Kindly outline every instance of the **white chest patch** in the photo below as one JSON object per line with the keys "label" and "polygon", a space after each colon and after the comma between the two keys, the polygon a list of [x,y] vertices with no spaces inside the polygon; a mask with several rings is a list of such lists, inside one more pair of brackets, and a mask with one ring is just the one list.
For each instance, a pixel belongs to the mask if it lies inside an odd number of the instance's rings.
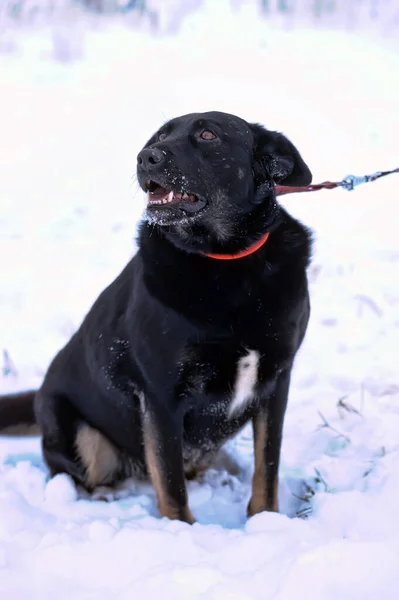
{"label": "white chest patch", "polygon": [[240,359],[237,364],[237,377],[235,383],[232,399],[229,408],[229,417],[232,417],[236,413],[243,411],[249,401],[253,398],[255,385],[257,384],[259,357],[259,353],[253,350],[248,350],[247,354]]}

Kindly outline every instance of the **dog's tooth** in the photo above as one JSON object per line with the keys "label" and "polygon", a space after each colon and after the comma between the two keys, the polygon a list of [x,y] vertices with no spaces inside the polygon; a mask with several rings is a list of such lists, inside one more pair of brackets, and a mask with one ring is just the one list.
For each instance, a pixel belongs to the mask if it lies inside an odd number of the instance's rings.
{"label": "dog's tooth", "polygon": [[162,200],[162,204],[164,204],[168,203],[168,198],[163,198]]}
{"label": "dog's tooth", "polygon": [[174,192],[172,191],[170,191],[167,197],[167,200],[165,201],[170,202],[173,200]]}
{"label": "dog's tooth", "polygon": [[189,197],[189,196],[185,191],[182,196],[182,199],[188,199]]}

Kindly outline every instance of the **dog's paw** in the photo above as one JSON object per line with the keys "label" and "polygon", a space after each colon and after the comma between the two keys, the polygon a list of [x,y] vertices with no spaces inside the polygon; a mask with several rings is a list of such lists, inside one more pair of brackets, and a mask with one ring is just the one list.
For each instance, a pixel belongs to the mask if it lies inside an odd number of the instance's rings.
{"label": "dog's paw", "polygon": [[99,486],[93,490],[91,495],[91,499],[95,501],[112,502],[120,500],[129,496],[131,492],[127,489],[118,489],[105,486]]}
{"label": "dog's paw", "polygon": [[117,501],[126,498],[132,494],[132,490],[127,486],[114,487],[104,486],[98,486],[89,492],[81,487],[79,487],[79,495],[81,498],[93,501],[107,502],[108,503]]}

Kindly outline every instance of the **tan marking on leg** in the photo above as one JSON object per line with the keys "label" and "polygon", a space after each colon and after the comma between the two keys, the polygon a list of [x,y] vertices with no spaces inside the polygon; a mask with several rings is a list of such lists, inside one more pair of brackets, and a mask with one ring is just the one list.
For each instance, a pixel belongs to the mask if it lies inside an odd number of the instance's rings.
{"label": "tan marking on leg", "polygon": [[271,511],[275,512],[279,512],[279,502],[278,485],[279,481],[278,477],[277,477],[274,483],[273,488],[273,500],[272,504],[269,509]]}
{"label": "tan marking on leg", "polygon": [[266,419],[259,415],[255,418],[253,427],[254,433],[254,458],[255,464],[252,482],[252,496],[248,508],[248,516],[253,516],[253,515],[266,510],[266,488],[265,469],[264,450],[266,442],[267,431],[266,430]]}
{"label": "tan marking on leg", "polygon": [[78,454],[86,470],[86,484],[91,488],[98,486],[112,483],[115,478],[120,467],[120,454],[113,444],[101,433],[88,425],[82,425],[77,433],[76,440],[76,446]]}
{"label": "tan marking on leg", "polygon": [[146,462],[152,483],[157,494],[158,506],[161,517],[166,517],[172,520],[182,520],[192,525],[195,521],[188,506],[179,509],[175,504],[168,494],[164,484],[164,477],[162,471],[162,467],[156,450],[156,443],[157,436],[156,429],[151,422],[149,415],[146,412],[143,416],[143,427],[144,443]]}
{"label": "tan marking on leg", "polygon": [[265,462],[265,449],[267,438],[267,431],[266,416],[258,414],[254,421],[254,452],[255,464],[254,473],[252,481],[252,496],[248,508],[248,515],[249,517],[266,510],[278,512],[278,480],[277,478],[273,488],[273,500],[271,504],[268,502],[267,493],[266,467]]}
{"label": "tan marking on leg", "polygon": [[187,480],[202,479],[204,473],[208,470],[209,466],[207,465],[197,465],[193,466],[189,464],[185,466],[185,477]]}

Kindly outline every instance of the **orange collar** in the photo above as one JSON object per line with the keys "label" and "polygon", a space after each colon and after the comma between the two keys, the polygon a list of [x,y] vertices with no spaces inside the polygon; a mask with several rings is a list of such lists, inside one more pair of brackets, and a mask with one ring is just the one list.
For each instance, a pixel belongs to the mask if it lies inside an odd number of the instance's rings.
{"label": "orange collar", "polygon": [[247,249],[237,253],[238,254],[208,254],[204,253],[204,255],[210,258],[221,260],[233,260],[245,257],[250,255],[254,253],[263,246],[266,242],[269,236],[269,231],[256,242]]}

